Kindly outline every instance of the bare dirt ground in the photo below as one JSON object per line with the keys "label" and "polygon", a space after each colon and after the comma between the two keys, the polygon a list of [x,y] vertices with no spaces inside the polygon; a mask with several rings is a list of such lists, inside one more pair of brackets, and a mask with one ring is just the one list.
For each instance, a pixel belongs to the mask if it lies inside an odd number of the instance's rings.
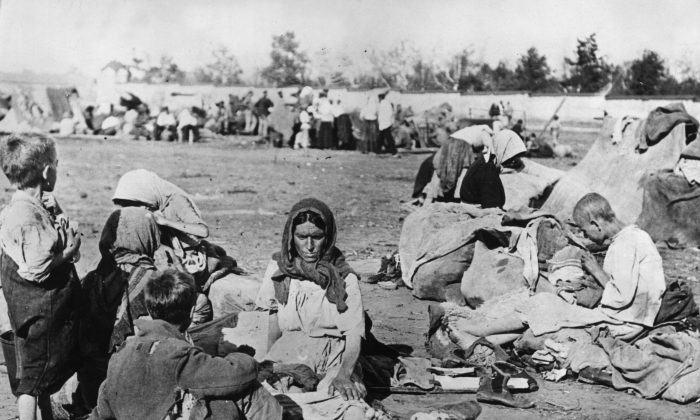
{"label": "bare dirt ground", "polygon": [[[211,240],[225,247],[246,269],[261,274],[270,255],[278,248],[286,211],[301,197],[314,196],[327,202],[335,212],[339,227],[339,246],[356,265],[362,274],[373,273],[378,267],[377,258],[397,247],[402,221],[406,214],[400,207],[400,201],[411,195],[414,174],[425,155],[405,155],[401,158],[377,157],[351,152],[298,151],[262,148],[241,144],[247,140],[214,141],[193,146],[141,141],[60,139],[59,144],[59,179],[55,194],[68,215],[79,222],[84,237],[78,270],[81,275],[94,268],[98,260],[97,242],[104,222],[113,207],[110,198],[119,176],[132,168],[150,168],[193,194],[210,226]],[[538,379],[541,389],[530,396],[537,402],[537,409],[517,410],[484,405],[481,419],[618,419],[697,418],[700,414],[699,405],[682,406],[662,401],[650,401],[602,387],[573,382],[551,383]],[[410,345],[416,355],[426,355],[423,345],[427,328],[427,302],[414,299],[406,288],[388,292],[374,285],[361,284],[365,305],[374,321],[374,332],[383,342]],[[471,395],[415,396],[397,395],[384,399],[384,405],[402,419],[417,411],[429,409],[432,404],[475,398]],[[695,277],[700,261],[700,252],[695,250],[677,251],[662,250],[668,279],[693,277],[695,294],[700,296],[700,288]],[[14,418],[17,412],[7,381],[0,378],[0,420]],[[595,137],[594,133],[577,132],[562,136],[581,157]],[[559,160],[540,160],[544,164],[566,169],[577,163],[578,157]],[[0,205],[6,203],[12,191],[2,176]]]}

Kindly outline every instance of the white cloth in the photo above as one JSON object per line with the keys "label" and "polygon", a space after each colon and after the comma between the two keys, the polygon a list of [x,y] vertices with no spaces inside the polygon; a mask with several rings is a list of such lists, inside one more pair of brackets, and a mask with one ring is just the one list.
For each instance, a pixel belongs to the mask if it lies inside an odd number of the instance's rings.
{"label": "white cloth", "polygon": [[196,126],[197,124],[197,120],[188,109],[183,109],[178,116],[179,125],[177,126],[180,128],[190,125],[191,126]]}
{"label": "white cloth", "polygon": [[328,98],[320,98],[317,109],[317,117],[323,122],[333,122],[334,120],[333,109],[331,104]]}
{"label": "white cloth", "polygon": [[295,279],[291,279],[287,304],[283,305],[276,301],[272,276],[277,270],[277,262],[271,261],[267,268],[260,290],[256,299],[256,306],[267,310],[276,303],[278,310],[278,318],[281,331],[302,331],[312,337],[341,337],[349,333],[356,334],[364,337],[364,311],[357,277],[353,274],[349,274],[345,279],[347,296],[346,301],[348,309],[340,314],[335,304],[328,301],[325,289],[310,281],[302,281]]}
{"label": "white cloth", "polygon": [[661,298],[666,288],[661,257],[650,236],[644,231],[633,225],[624,228],[613,238],[606,255],[602,269],[610,276],[610,280],[605,286],[600,305],[602,312],[615,319],[626,322],[648,326],[652,326],[661,305]]}
{"label": "white cloth", "polygon": [[392,126],[393,122],[393,108],[390,102],[386,99],[380,101],[378,109],[378,127],[380,131],[388,128]]}
{"label": "white cloth", "polygon": [[162,127],[175,126],[177,123],[175,119],[174,115],[168,112],[161,112],[158,116],[156,121],[156,125]]}
{"label": "white cloth", "polygon": [[76,120],[72,118],[65,118],[60,121],[59,126],[59,136],[66,136],[71,135],[75,133],[75,128],[77,124]]}
{"label": "white cloth", "polygon": [[109,116],[102,121],[101,128],[103,130],[107,130],[113,128],[118,129],[121,124],[121,123],[120,119],[114,116]]}
{"label": "white cloth", "polygon": [[496,157],[497,164],[501,165],[508,160],[519,155],[521,155],[527,152],[527,150],[521,138],[514,131],[506,129],[499,131],[492,137],[490,145],[487,140],[485,150]]}
{"label": "white cloth", "polygon": [[473,126],[466,127],[455,132],[450,135],[451,138],[462,140],[474,147],[481,146],[489,142],[491,137],[493,134],[493,130],[487,125],[475,125]]}
{"label": "white cloth", "polygon": [[361,112],[361,118],[368,120],[376,120],[378,115],[378,104],[377,99],[373,96],[368,98],[367,103]]}
{"label": "white cloth", "polygon": [[125,113],[124,118],[125,123],[129,123],[133,124],[136,120],[138,117],[138,111],[134,109],[131,109]]}
{"label": "white cloth", "polygon": [[119,180],[115,189],[112,200],[116,199],[140,202],[157,209],[163,211],[171,197],[175,195],[184,196],[191,204],[197,215],[201,217],[201,212],[199,211],[190,195],[174,184],[161,178],[154,172],[144,169],[137,169],[125,173]]}
{"label": "white cloth", "polygon": [[695,159],[691,159],[681,158],[678,163],[676,167],[676,173],[685,177],[689,184],[700,184],[700,160]]}

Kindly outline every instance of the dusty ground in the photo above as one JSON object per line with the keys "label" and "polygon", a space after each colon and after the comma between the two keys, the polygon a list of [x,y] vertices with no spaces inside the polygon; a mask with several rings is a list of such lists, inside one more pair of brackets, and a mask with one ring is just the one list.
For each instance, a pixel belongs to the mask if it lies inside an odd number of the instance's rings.
{"label": "dusty ground", "polygon": [[[376,259],[371,262],[356,262],[362,273],[369,273],[377,269],[376,258],[396,248],[404,213],[398,203],[410,195],[415,172],[425,155],[406,155],[399,159],[368,156],[352,152],[298,151],[258,148],[240,141],[219,141],[193,146],[162,143],[109,140],[72,140],[59,140],[59,180],[55,194],[69,216],[78,221],[85,236],[78,270],[82,275],[95,266],[98,258],[97,241],[103,224],[112,207],[110,200],[116,181],[122,173],[135,168],[149,168],[193,193],[211,228],[211,240],[222,245],[247,269],[257,272],[262,270],[272,252],[278,248],[286,211],[300,198],[311,195],[324,200],[335,210],[339,226],[339,246],[351,260]],[[537,419],[541,418],[618,419],[694,418],[700,416],[700,405],[681,406],[661,401],[647,401],[634,396],[600,387],[568,382],[556,384],[540,381],[541,391],[531,395],[537,402],[537,409],[515,410],[483,405],[482,419]],[[374,332],[383,342],[410,345],[416,355],[426,355],[423,345],[427,322],[427,302],[413,299],[408,290],[386,291],[372,285],[362,284],[364,301],[375,323]],[[383,401],[387,407],[403,418],[434,403],[473,399],[473,395],[435,397],[393,396]],[[700,253],[692,249],[681,252],[663,252],[668,278],[684,278],[695,276],[700,262]],[[6,380],[0,380],[0,420],[15,418],[14,402]],[[576,132],[564,137],[581,157],[596,135],[591,133]],[[578,158],[541,162],[566,170]],[[4,204],[12,194],[3,176],[0,185],[6,191],[0,198],[0,204]],[[696,294],[700,293],[696,279],[694,284]]]}

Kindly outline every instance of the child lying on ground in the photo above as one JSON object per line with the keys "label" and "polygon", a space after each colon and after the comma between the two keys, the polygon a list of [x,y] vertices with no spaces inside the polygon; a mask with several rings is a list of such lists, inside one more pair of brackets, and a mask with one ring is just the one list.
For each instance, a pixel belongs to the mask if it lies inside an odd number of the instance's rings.
{"label": "child lying on ground", "polygon": [[241,353],[233,353],[225,358],[212,357],[192,345],[185,333],[191,319],[197,294],[194,281],[189,274],[170,269],[149,280],[145,288],[145,303],[152,320],[143,319],[135,321],[138,331],[135,337],[128,338],[124,345],[111,358],[106,379],[101,387],[97,406],[91,415],[91,419],[153,419],[196,418],[195,413],[205,414],[209,412],[212,419],[234,418],[267,420],[282,419],[282,409],[275,399],[257,381],[258,366],[254,359]]}
{"label": "child lying on ground", "polygon": [[80,283],[72,262],[77,258],[81,241],[53,197],[46,193],[53,191],[57,177],[57,159],[54,140],[39,134],[12,134],[0,142],[0,164],[9,181],[17,190],[0,216],[0,275],[9,313],[10,323],[15,335],[15,348],[17,355],[17,378],[19,382],[13,393],[18,396],[17,402],[20,420],[35,419],[38,404],[43,419],[52,419],[50,395],[58,390],[75,371],[77,359],[77,333]]}

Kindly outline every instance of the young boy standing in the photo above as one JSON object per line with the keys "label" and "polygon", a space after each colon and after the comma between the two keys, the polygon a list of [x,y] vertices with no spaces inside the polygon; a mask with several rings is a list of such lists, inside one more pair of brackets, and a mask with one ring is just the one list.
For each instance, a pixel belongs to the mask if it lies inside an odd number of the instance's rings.
{"label": "young boy standing", "polygon": [[93,411],[90,419],[153,419],[198,418],[197,413],[209,413],[211,419],[237,418],[253,420],[269,420],[282,419],[282,407],[257,381],[258,364],[254,359],[242,353],[233,353],[225,358],[213,357],[191,343],[185,333],[193,314],[197,293],[193,278],[188,274],[173,269],[169,269],[147,281],[145,288],[145,303],[152,320],[142,319],[135,321],[138,330],[137,335],[127,339],[125,343],[111,358],[106,379],[101,386],[97,406]]}
{"label": "young boy standing", "polygon": [[53,191],[57,177],[57,156],[53,140],[41,134],[14,134],[0,140],[0,166],[10,182],[17,190],[0,215],[0,278],[7,303],[10,322],[15,335],[15,347],[18,362],[17,373],[18,385],[14,392],[18,397],[19,420],[35,419],[38,405],[43,419],[52,419],[50,395],[58,390],[75,371],[77,360],[77,342],[79,297],[80,285],[73,263],[78,254],[81,241],[56,202],[49,193]]}
{"label": "young boy standing", "polygon": [[585,270],[591,274],[604,289],[600,304],[600,310],[610,317],[625,323],[621,326],[611,326],[610,330],[614,335],[624,339],[635,335],[644,327],[652,327],[661,304],[662,296],[666,288],[661,257],[650,236],[635,225],[624,225],[615,215],[608,201],[598,193],[590,193],[581,198],[574,208],[573,219],[589,239],[601,245],[607,240],[611,240],[602,268],[591,254],[583,254],[582,263]]}

